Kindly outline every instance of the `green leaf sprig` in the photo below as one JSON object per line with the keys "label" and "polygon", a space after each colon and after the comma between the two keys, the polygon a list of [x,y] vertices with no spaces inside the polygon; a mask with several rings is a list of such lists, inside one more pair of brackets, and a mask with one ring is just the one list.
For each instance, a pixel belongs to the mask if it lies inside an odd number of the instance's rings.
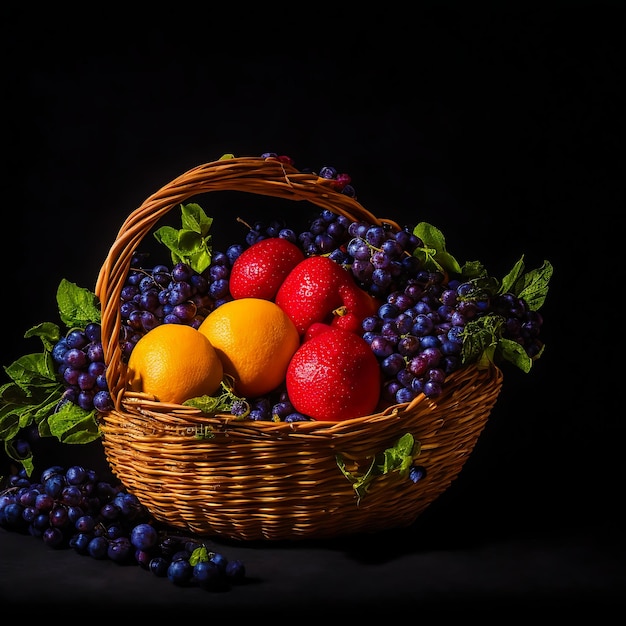
{"label": "green leaf sprig", "polygon": [[[3,441],[5,451],[10,459],[20,462],[30,476],[34,468],[32,450],[25,456],[21,455],[15,444],[21,430],[35,425],[41,437],[56,437],[61,443],[76,444],[90,443],[101,436],[96,418],[97,411],[87,411],[70,401],[63,401],[64,386],[58,377],[51,350],[61,337],[61,329],[56,323],[44,322],[28,330],[25,334],[25,338],[39,337],[43,351],[22,356],[4,369],[11,380],[0,388],[0,437]],[[59,284],[56,295],[60,318],[69,329],[78,328],[84,329],[88,322],[100,322],[100,311],[95,294],[64,279]]]}
{"label": "green leaf sprig", "polygon": [[411,433],[405,433],[396,441],[394,445],[377,454],[373,458],[369,467],[365,473],[361,475],[351,473],[347,468],[345,460],[341,454],[336,454],[336,462],[341,471],[351,483],[356,494],[358,505],[366,494],[372,482],[377,478],[396,470],[401,477],[407,476],[414,460],[420,454],[420,443],[416,441]]}
{"label": "green leaf sprig", "polygon": [[[445,237],[439,229],[425,222],[419,222],[413,232],[424,243],[414,251],[414,255],[421,261],[424,268],[433,271],[440,271],[451,277],[455,276],[471,285],[471,290],[462,297],[466,300],[475,301],[486,300],[495,295],[509,293],[524,300],[532,311],[537,311],[544,305],[553,271],[552,265],[545,259],[541,267],[525,273],[524,256],[519,259],[510,271],[501,281],[490,275],[480,261],[467,262],[462,266],[446,249]],[[532,359],[518,342],[503,338],[505,319],[494,313],[489,313],[468,322],[463,333],[462,364],[477,363],[479,367],[486,367],[495,362],[504,361],[510,362],[526,373],[530,372],[533,362],[543,354],[544,346]]]}
{"label": "green leaf sprig", "polygon": [[170,226],[164,226],[154,231],[154,237],[170,250],[172,263],[184,262],[200,274],[210,266],[212,255],[211,236],[209,232],[213,223],[213,218],[207,216],[203,209],[196,203],[181,205],[182,221],[182,229],[176,229]]}

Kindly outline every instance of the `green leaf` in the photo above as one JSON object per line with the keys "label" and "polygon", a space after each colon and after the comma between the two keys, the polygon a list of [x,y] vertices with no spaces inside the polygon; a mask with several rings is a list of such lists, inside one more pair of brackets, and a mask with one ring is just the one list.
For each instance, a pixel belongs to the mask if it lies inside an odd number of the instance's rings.
{"label": "green leaf", "polygon": [[26,331],[24,337],[26,338],[39,337],[47,351],[51,351],[54,346],[59,340],[61,337],[60,327],[56,324],[48,322],[44,322]]}
{"label": "green leaf", "polygon": [[357,504],[365,496],[372,481],[376,478],[396,470],[402,477],[407,475],[414,460],[420,454],[420,443],[415,441],[412,433],[406,433],[396,441],[394,445],[375,455],[370,465],[365,473],[359,476],[348,471],[345,461],[340,453],[336,455],[336,462],[340,470],[352,484],[354,490],[357,496]]}
{"label": "green leaf", "polygon": [[418,247],[413,254],[422,261],[423,266],[427,269],[443,271],[449,274],[461,274],[461,267],[455,258],[447,252],[445,238],[442,232],[435,227],[425,222],[420,222],[415,226],[413,233],[424,243],[423,247]]}
{"label": "green leaf", "polygon": [[58,411],[50,415],[47,420],[50,432],[54,436],[62,443],[75,444],[82,444],[91,442],[99,438],[100,434],[96,419],[96,411],[87,411],[72,402],[67,402],[62,405]]}
{"label": "green leaf", "polygon": [[5,405],[0,408],[0,439],[7,441],[12,440],[18,433],[20,429],[20,418],[18,413],[12,405]]}
{"label": "green leaf", "polygon": [[206,214],[199,204],[195,203],[189,203],[182,206],[181,210],[182,214],[181,218],[183,229],[199,233],[203,237],[207,237],[212,226],[214,219],[206,215]]}
{"label": "green leaf", "polygon": [[42,353],[30,354],[20,357],[10,365],[4,368],[6,372],[16,384],[24,390],[28,396],[32,394],[32,387],[47,387],[58,383],[52,357],[48,351]]}
{"label": "green leaf", "polygon": [[172,253],[172,260],[174,261],[174,256],[177,252],[178,248],[178,230],[166,225],[161,227],[155,231],[154,236],[157,241],[167,247]]}
{"label": "green leaf", "polygon": [[101,320],[101,313],[98,301],[96,295],[87,289],[79,287],[74,283],[63,279],[60,284],[57,290],[57,301],[61,320],[68,329],[77,328],[84,329],[90,322],[99,323]]}
{"label": "green leaf", "polygon": [[493,315],[480,317],[470,321],[466,324],[463,334],[462,359],[464,364],[480,362],[486,360],[493,361],[496,349],[505,321],[501,316]]}
{"label": "green leaf", "polygon": [[533,362],[524,349],[519,343],[505,338],[500,338],[498,342],[497,349],[501,357],[501,358],[514,364],[527,374],[530,370]]}
{"label": "green leaf", "polygon": [[225,413],[230,412],[234,403],[244,401],[244,398],[235,395],[231,387],[223,381],[221,383],[221,394],[212,396],[205,395],[187,400],[182,405],[189,406],[197,409],[208,415],[212,415],[218,413]]}
{"label": "green leaf", "polygon": [[194,566],[200,562],[206,562],[210,560],[209,552],[204,544],[194,549],[190,556],[189,561],[192,566]]}
{"label": "green leaf", "polygon": [[516,295],[514,291],[516,283],[523,274],[525,265],[523,261],[524,257],[522,256],[515,264],[502,281],[500,289],[500,293],[504,294],[507,293],[513,293]]}
{"label": "green leaf", "polygon": [[213,218],[208,217],[201,207],[197,203],[181,204],[182,228],[177,230],[169,226],[162,226],[154,232],[154,236],[158,242],[164,245],[170,250],[172,262],[175,264],[179,262],[187,263],[193,269],[200,273],[209,267],[212,258],[211,237],[209,232],[213,223]]}
{"label": "green leaf", "polygon": [[487,272],[483,264],[479,261],[473,261],[471,262],[466,262],[461,269],[461,275],[464,280],[469,280],[481,277],[487,276]]}
{"label": "green leaf", "polygon": [[540,268],[530,271],[518,279],[515,284],[514,289],[515,294],[526,302],[531,310],[539,310],[543,305],[549,289],[549,282],[553,274],[553,266],[545,259],[543,264]]}

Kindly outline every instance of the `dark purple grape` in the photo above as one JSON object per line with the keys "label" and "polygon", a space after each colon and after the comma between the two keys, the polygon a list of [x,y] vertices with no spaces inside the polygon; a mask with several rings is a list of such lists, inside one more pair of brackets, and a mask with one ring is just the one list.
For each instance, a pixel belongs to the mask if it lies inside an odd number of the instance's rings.
{"label": "dark purple grape", "polygon": [[187,301],[180,304],[174,306],[172,313],[178,317],[179,317],[182,322],[189,322],[196,316],[197,312],[197,306],[191,301]]}
{"label": "dark purple grape", "polygon": [[69,349],[81,349],[88,344],[89,341],[85,335],[84,331],[78,330],[71,330],[66,336],[66,343]]}
{"label": "dark purple grape", "polygon": [[79,369],[84,367],[88,365],[88,358],[84,351],[78,348],[71,348],[66,351],[64,355],[63,362],[67,365],[73,368]]}
{"label": "dark purple grape", "polygon": [[80,389],[84,391],[89,390],[93,388],[95,384],[95,377],[88,372],[79,372],[76,383]]}
{"label": "dark purple grape", "polygon": [[90,556],[96,559],[104,559],[108,557],[108,541],[106,537],[102,536],[94,536],[90,541],[87,547],[87,550]]}
{"label": "dark purple grape", "polygon": [[173,267],[171,273],[171,277],[173,281],[178,282],[184,282],[188,283],[193,275],[193,271],[191,267],[187,264],[183,262],[177,262]]}
{"label": "dark purple grape", "polygon": [[109,559],[119,563],[129,561],[134,554],[134,549],[128,537],[122,535],[110,540],[107,547],[107,555]]}
{"label": "dark purple grape", "polygon": [[429,398],[434,398],[440,396],[442,393],[442,386],[440,382],[429,380],[424,383],[423,390],[424,395]]}
{"label": "dark purple grape", "polygon": [[76,404],[83,409],[88,411],[93,409],[93,399],[95,394],[93,390],[81,390],[78,394],[76,400]]}
{"label": "dark purple grape", "polygon": [[80,369],[78,369],[68,366],[63,369],[62,376],[63,374],[63,379],[68,386],[78,387],[78,378],[82,373]]}
{"label": "dark purple grape", "polygon": [[41,537],[44,544],[54,548],[59,547],[63,543],[64,537],[63,533],[61,529],[57,527],[49,526],[48,528],[44,529]]}
{"label": "dark purple grape", "polygon": [[114,407],[113,401],[109,392],[105,390],[99,390],[93,397],[93,405],[95,409],[102,412],[106,412],[111,411]]}
{"label": "dark purple grape", "polygon": [[72,536],[69,541],[69,547],[73,548],[76,552],[83,555],[88,554],[88,550],[89,542],[94,538],[91,534],[87,532],[80,532],[73,535]]}
{"label": "dark purple grape", "polygon": [[81,533],[91,533],[94,529],[96,525],[96,521],[93,516],[89,515],[83,515],[76,520],[74,525],[77,531]]}
{"label": "dark purple grape", "polygon": [[382,360],[380,364],[381,370],[386,377],[392,377],[396,376],[399,371],[405,367],[406,363],[404,358],[400,353],[395,352],[386,357]]}
{"label": "dark purple grape", "polygon": [[60,499],[63,504],[69,507],[75,507],[80,505],[83,499],[83,495],[81,490],[77,484],[69,484],[63,488]]}
{"label": "dark purple grape", "polygon": [[146,550],[155,546],[158,540],[158,533],[152,524],[142,523],[133,527],[130,536],[130,541],[134,547],[142,550]]}
{"label": "dark purple grape", "polygon": [[398,352],[404,357],[409,358],[416,354],[420,347],[420,343],[418,338],[414,336],[410,335],[406,335],[399,340],[397,346]]}
{"label": "dark purple grape", "polygon": [[69,348],[66,339],[62,338],[53,346],[52,353],[53,360],[57,363],[65,363],[65,354]]}
{"label": "dark purple grape", "polygon": [[193,567],[188,560],[178,559],[170,563],[167,570],[167,576],[170,581],[177,585],[187,585],[191,581],[193,574]]}
{"label": "dark purple grape", "polygon": [[385,338],[381,334],[372,339],[370,343],[370,347],[375,356],[381,359],[389,356],[395,352],[394,344]]}
{"label": "dark purple grape", "polygon": [[159,577],[166,577],[168,572],[169,565],[169,561],[162,557],[158,556],[151,559],[149,563],[149,570],[155,575]]}
{"label": "dark purple grape", "polygon": [[70,522],[67,508],[61,505],[57,505],[49,512],[49,519],[51,527],[62,529],[68,526]]}
{"label": "dark purple grape", "polygon": [[[65,485],[65,477],[61,474],[54,474],[47,479],[43,484],[44,491],[46,495],[53,499],[57,498],[61,493]],[[39,510],[43,510],[39,505],[37,502],[37,507]]]}
{"label": "dark purple grape", "polygon": [[194,565],[192,575],[194,580],[198,586],[204,589],[215,589],[221,586],[223,579],[223,574],[217,564],[210,560],[208,561],[200,561]]}
{"label": "dark purple grape", "polygon": [[399,404],[411,402],[417,395],[415,391],[410,388],[405,387],[401,387],[396,394],[396,402],[401,403]]}

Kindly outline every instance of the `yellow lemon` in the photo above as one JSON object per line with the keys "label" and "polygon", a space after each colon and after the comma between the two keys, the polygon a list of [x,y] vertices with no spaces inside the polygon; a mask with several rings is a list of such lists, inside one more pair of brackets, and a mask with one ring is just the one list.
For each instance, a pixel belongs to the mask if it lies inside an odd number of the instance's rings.
{"label": "yellow lemon", "polygon": [[290,360],[300,344],[299,334],[294,324],[284,311],[272,301],[258,298],[241,298],[222,304],[208,315],[199,327],[199,332],[206,336],[217,352],[222,362],[225,373],[231,375],[234,379],[235,392],[240,396],[252,398],[266,394],[278,387],[285,379],[286,370]]}
{"label": "yellow lemon", "polygon": [[154,328],[140,338],[130,354],[128,365],[130,390],[154,395],[161,402],[181,404],[188,399],[204,395],[212,395],[218,390],[223,377],[223,366],[216,351],[206,336],[191,326],[180,324],[163,324]]}

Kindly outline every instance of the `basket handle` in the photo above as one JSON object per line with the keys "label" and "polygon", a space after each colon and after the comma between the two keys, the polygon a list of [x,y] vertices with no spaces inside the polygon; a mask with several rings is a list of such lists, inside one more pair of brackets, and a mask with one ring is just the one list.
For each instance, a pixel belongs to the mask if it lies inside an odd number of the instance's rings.
{"label": "basket handle", "polygon": [[116,409],[119,410],[126,385],[126,366],[123,362],[119,339],[121,327],[120,298],[130,267],[132,256],[142,240],[165,214],[191,197],[213,191],[238,191],[299,201],[307,201],[355,221],[363,221],[376,225],[387,224],[399,231],[399,225],[393,221],[376,217],[353,198],[332,188],[332,180],[320,177],[314,173],[302,173],[292,166],[275,158],[249,157],[234,157],[212,161],[189,170],[167,184],[148,198],[136,209],[124,221],[99,273],[96,284],[95,293],[101,304],[101,319],[102,341],[107,372],[107,383]]}

